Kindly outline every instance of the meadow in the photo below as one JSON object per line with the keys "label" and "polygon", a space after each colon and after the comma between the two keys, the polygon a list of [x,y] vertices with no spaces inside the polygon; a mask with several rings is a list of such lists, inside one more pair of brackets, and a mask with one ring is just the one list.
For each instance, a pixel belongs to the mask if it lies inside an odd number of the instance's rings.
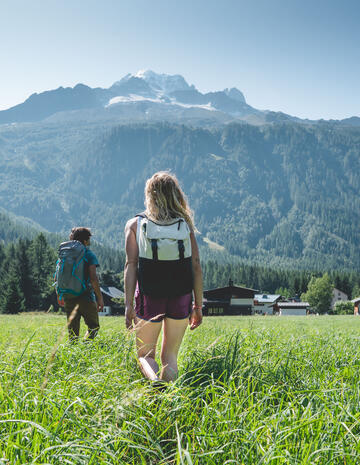
{"label": "meadow", "polygon": [[70,344],[67,340],[64,315],[22,314],[13,316],[0,315],[0,465],[49,464],[132,464],[137,465],[194,464],[272,464],[360,464],[359,359],[360,319],[351,316],[335,317],[208,317],[197,331],[186,333],[179,359],[180,375],[178,380],[161,392],[142,378],[138,369],[134,349],[134,335],[125,331],[123,317],[101,318],[101,332],[94,342]]}

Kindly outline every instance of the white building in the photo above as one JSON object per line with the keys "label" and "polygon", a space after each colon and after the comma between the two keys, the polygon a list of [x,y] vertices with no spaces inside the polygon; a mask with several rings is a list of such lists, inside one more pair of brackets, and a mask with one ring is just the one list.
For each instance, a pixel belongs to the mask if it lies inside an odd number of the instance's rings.
{"label": "white building", "polygon": [[266,315],[264,314],[272,315],[274,306],[281,298],[281,295],[263,294],[255,294],[254,299],[253,309],[255,314],[259,314]]}
{"label": "white building", "polygon": [[331,303],[331,309],[334,309],[336,303],[340,301],[348,301],[348,295],[346,294],[342,291],[338,289],[334,288],[333,291],[333,295]]}
{"label": "white building", "polygon": [[107,287],[105,286],[100,288],[104,301],[104,311],[99,313],[100,316],[109,316],[113,314],[112,309],[115,305],[115,304],[112,299],[119,299],[124,298],[124,293],[120,290],[114,287]]}
{"label": "white building", "polygon": [[279,313],[279,315],[286,316],[306,316],[310,308],[310,304],[307,302],[279,302],[277,305]]}

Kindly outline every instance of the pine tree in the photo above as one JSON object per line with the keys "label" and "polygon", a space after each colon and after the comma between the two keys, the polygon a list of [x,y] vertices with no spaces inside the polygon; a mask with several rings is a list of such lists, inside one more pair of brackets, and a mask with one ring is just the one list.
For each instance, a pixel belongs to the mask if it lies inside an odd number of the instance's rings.
{"label": "pine tree", "polygon": [[358,284],[356,284],[353,289],[352,292],[352,299],[355,299],[359,297],[360,295],[360,285]]}
{"label": "pine tree", "polygon": [[5,248],[0,242],[0,279],[2,283],[3,281],[3,274],[5,258],[6,258]]}
{"label": "pine tree", "polygon": [[115,273],[109,270],[104,270],[104,271],[100,273],[99,280],[100,278],[100,283],[104,286],[109,287],[113,286],[114,287],[118,287],[119,285],[118,281],[116,278]]}
{"label": "pine tree", "polygon": [[346,295],[347,293],[348,299],[351,295],[351,287],[349,279],[347,275],[344,275],[342,279],[341,288],[340,288]]}
{"label": "pine tree", "polygon": [[298,276],[296,276],[293,281],[292,289],[295,295],[300,295],[301,288],[300,287],[300,280]]}
{"label": "pine tree", "polygon": [[19,287],[18,279],[15,267],[11,266],[9,274],[4,286],[4,292],[2,297],[1,308],[1,313],[6,314],[15,314],[21,312],[25,310],[24,301],[24,297]]}
{"label": "pine tree", "polygon": [[34,297],[33,295],[34,291],[34,283],[31,264],[29,258],[29,249],[31,242],[28,240],[24,240],[20,239],[15,249],[15,255],[13,261],[13,266],[17,275],[18,283],[19,288],[23,296],[25,309],[27,311],[33,309]]}
{"label": "pine tree", "polygon": [[33,291],[33,305],[39,309],[47,307],[52,294],[54,294],[54,290],[52,286],[52,278],[55,268],[56,257],[55,252],[48,244],[44,234],[40,233],[32,242],[29,251],[30,259],[32,267],[32,273],[34,282]]}

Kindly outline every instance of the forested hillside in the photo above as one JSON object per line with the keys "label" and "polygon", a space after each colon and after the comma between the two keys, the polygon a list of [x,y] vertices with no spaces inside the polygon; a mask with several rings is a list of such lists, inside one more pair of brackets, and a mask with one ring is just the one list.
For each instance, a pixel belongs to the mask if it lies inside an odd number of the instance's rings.
{"label": "forested hillside", "polygon": [[40,232],[41,228],[37,225],[31,222],[21,218],[15,217],[4,210],[0,210],[0,244],[7,244],[15,241],[20,238],[32,238]]}
{"label": "forested hillside", "polygon": [[71,124],[56,125],[42,124],[0,126],[0,201],[9,211],[32,219],[48,230],[55,232],[68,231],[75,223],[92,226],[97,240],[116,247],[122,247],[124,222],[143,208],[143,189],[146,178],[159,169],[171,169],[179,178],[195,211],[200,243],[205,246],[204,237],[209,239],[227,256],[235,256],[246,262],[291,268],[328,269],[360,269],[360,156],[360,129],[344,128],[328,123],[314,126],[291,123],[256,127],[245,124],[231,124],[219,129],[195,128],[164,123],[114,126],[109,125]]}

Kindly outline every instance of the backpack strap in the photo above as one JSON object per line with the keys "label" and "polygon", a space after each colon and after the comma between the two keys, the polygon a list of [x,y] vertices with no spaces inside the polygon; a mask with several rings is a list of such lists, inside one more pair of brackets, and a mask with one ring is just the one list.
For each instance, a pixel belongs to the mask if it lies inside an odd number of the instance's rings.
{"label": "backpack strap", "polygon": [[146,215],[145,211],[140,213],[139,213],[135,215],[135,217],[139,217],[148,219],[147,215]]}
{"label": "backpack strap", "polygon": [[185,248],[183,240],[178,240],[178,242],[179,256],[180,260],[184,260],[184,256]]}
{"label": "backpack strap", "polygon": [[141,217],[138,217],[137,219],[137,223],[136,240],[139,247],[139,241],[140,231],[141,221]]}
{"label": "backpack strap", "polygon": [[158,259],[158,248],[157,239],[151,239],[151,244],[153,256],[153,260],[157,261]]}
{"label": "backpack strap", "polygon": [[147,219],[145,212],[141,212],[141,213],[135,215],[135,218],[137,218],[137,225],[136,240],[138,245],[139,245],[140,229],[141,220],[142,218],[146,218]]}

